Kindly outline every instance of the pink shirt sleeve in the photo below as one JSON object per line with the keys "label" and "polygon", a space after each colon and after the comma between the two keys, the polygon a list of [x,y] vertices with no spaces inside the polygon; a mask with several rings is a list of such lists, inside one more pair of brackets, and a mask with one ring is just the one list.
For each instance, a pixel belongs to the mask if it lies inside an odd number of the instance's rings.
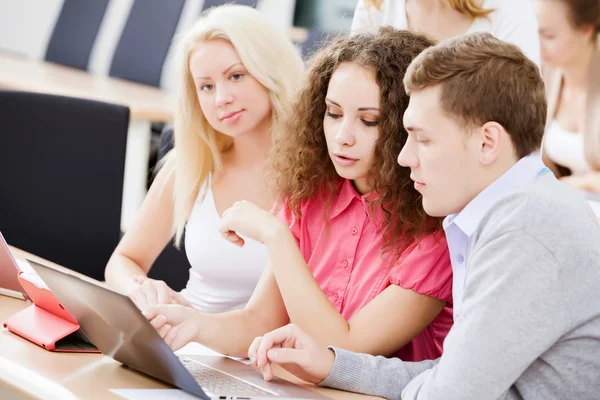
{"label": "pink shirt sleeve", "polygon": [[452,270],[448,247],[445,236],[442,232],[438,232],[426,236],[410,246],[404,251],[398,262],[393,268],[390,273],[390,282],[401,287],[451,303],[452,301]]}

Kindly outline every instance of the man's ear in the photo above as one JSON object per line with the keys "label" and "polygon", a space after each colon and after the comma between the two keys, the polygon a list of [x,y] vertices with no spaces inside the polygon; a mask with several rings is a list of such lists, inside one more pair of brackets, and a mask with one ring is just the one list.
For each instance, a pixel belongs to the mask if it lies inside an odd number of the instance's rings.
{"label": "man's ear", "polygon": [[496,161],[500,156],[504,141],[507,140],[507,133],[503,126],[498,123],[493,121],[488,121],[480,129],[481,140],[479,152],[479,160],[482,165],[490,165],[496,162]]}

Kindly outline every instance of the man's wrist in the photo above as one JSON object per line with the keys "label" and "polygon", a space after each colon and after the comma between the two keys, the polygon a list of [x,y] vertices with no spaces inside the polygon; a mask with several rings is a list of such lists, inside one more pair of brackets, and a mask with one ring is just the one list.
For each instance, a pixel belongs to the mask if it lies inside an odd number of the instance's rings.
{"label": "man's wrist", "polygon": [[321,370],[319,372],[318,380],[315,384],[319,384],[327,378],[330,374],[333,367],[335,363],[336,355],[334,350],[330,348],[325,348],[323,354],[323,361]]}
{"label": "man's wrist", "polygon": [[330,346],[328,350],[332,351],[335,355],[328,375],[319,384],[319,386],[328,387],[349,391],[355,391],[356,386],[360,379],[362,371],[362,366],[361,359],[362,355]]}

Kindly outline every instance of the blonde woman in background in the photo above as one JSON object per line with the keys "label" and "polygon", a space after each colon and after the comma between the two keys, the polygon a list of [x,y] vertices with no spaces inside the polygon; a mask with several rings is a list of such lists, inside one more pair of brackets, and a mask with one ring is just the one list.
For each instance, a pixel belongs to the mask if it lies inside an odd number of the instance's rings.
{"label": "blonde woman in background", "polygon": [[536,9],[539,22],[543,70],[548,102],[548,116],[543,147],[544,162],[562,181],[577,189],[600,194],[600,0],[535,0]]}
{"label": "blonde woman in background", "polygon": [[[273,135],[277,134],[285,105],[290,103],[303,74],[303,64],[297,51],[288,39],[257,11],[249,7],[229,5],[215,8],[202,17],[180,42],[177,56],[178,100],[174,123],[175,149],[168,155],[131,227],[126,233],[111,257],[105,271],[106,280],[114,288],[129,295],[139,308],[157,304],[181,304],[211,313],[243,308],[252,294],[267,261],[267,250],[260,244],[250,243],[242,248],[235,248],[222,238],[218,230],[221,213],[240,200],[250,200],[267,211],[273,207],[274,195],[268,188],[265,178],[266,162]],[[187,287],[179,294],[162,282],[147,278],[148,272],[158,256],[173,237],[180,243],[185,229],[185,247],[191,267]]]}
{"label": "blonde woman in background", "polygon": [[424,33],[439,41],[467,33],[476,32],[489,32],[497,38],[517,45],[533,61],[539,66],[539,44],[536,19],[530,0],[358,0],[352,23],[352,31],[371,30],[377,26],[390,25],[398,29],[407,29]]}

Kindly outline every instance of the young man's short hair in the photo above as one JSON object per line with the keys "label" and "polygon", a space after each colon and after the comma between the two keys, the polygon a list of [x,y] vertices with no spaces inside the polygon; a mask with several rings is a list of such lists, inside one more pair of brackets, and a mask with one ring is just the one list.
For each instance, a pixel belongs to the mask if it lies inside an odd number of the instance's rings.
{"label": "young man's short hair", "polygon": [[523,54],[517,46],[497,39],[488,33],[473,33],[445,41],[433,47],[427,49],[414,60],[407,71],[404,81],[407,92],[442,84],[441,107],[451,117],[468,126],[474,124],[481,125],[489,121],[494,121],[502,125],[511,136],[516,155],[520,158],[540,149],[545,126],[547,109],[544,85],[537,66]]}

